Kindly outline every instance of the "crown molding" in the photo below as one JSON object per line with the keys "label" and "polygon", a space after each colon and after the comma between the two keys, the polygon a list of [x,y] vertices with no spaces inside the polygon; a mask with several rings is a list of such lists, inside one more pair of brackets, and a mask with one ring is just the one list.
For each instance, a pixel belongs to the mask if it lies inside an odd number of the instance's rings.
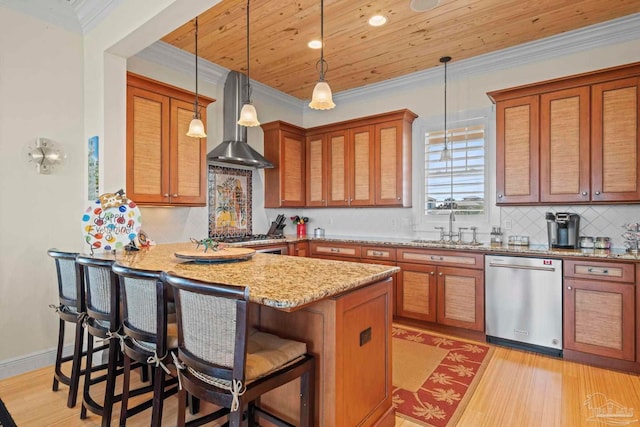
{"label": "crown molding", "polygon": [[[193,74],[195,71],[195,55],[162,41],[157,41],[134,56],[187,74]],[[199,77],[212,84],[223,86],[225,82],[229,69],[218,65],[204,59],[200,58],[198,65]],[[283,103],[288,104],[295,108],[300,108],[304,105],[303,101],[256,81],[252,79],[251,86],[253,95],[257,94],[261,94]]]}
{"label": "crown molding", "polygon": [[[453,62],[448,66],[448,72],[454,76],[476,75],[499,70],[507,69],[571,54],[608,45],[640,39],[640,13],[590,26],[577,30],[493,52],[467,59]],[[336,101],[345,101],[378,92],[382,92],[423,82],[441,75],[440,66],[396,78],[340,92],[333,95]]]}

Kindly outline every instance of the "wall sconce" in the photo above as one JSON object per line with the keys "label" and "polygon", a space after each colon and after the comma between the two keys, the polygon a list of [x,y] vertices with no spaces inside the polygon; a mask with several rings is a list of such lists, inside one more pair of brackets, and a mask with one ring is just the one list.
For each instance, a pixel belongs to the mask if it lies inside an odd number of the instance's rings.
{"label": "wall sconce", "polygon": [[66,158],[66,154],[64,152],[54,141],[44,138],[36,138],[35,147],[28,147],[27,151],[28,161],[31,163],[35,164],[37,172],[40,174],[50,174],[55,169],[61,166]]}

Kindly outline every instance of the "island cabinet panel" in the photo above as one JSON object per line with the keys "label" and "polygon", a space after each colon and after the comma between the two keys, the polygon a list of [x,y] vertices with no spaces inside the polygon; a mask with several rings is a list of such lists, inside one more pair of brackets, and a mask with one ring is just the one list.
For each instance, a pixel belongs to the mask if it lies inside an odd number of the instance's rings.
{"label": "island cabinet panel", "polygon": [[[126,156],[127,168],[126,191],[129,198],[141,205],[205,206],[207,194],[206,139],[199,139],[186,136],[193,113],[194,94],[144,77],[129,73],[127,77],[127,145]],[[206,106],[214,100],[204,97],[199,97],[202,121],[206,123]]]}
{"label": "island cabinet panel", "polygon": [[593,191],[592,200],[597,201],[640,201],[640,136],[639,132],[640,108],[639,98],[640,92],[640,78],[635,77],[605,83],[597,84],[592,87],[592,143]]}
{"label": "island cabinet panel", "polygon": [[[289,313],[266,307],[260,306],[258,323],[263,330],[270,331],[285,337],[307,342],[308,351],[316,356],[316,413],[315,425],[343,427],[362,426],[393,426],[395,421],[392,399],[391,353],[392,289],[390,280],[385,280],[349,292],[336,297],[321,301],[296,311]],[[299,409],[299,379],[261,397],[261,403],[289,422],[295,422]]]}
{"label": "island cabinet panel", "polygon": [[396,312],[397,316],[482,332],[484,328],[484,267],[482,254],[406,248],[397,248],[398,267],[402,270],[397,274],[396,299]]}
{"label": "island cabinet panel", "polygon": [[612,68],[489,93],[490,98],[496,103],[496,152],[497,204],[592,203],[630,203],[640,201],[640,133],[638,124],[640,119],[640,62]]}
{"label": "island cabinet panel", "polygon": [[589,107],[590,94],[588,86],[546,93],[541,96],[541,142],[540,175],[541,189],[540,200],[544,202],[584,202],[590,200],[590,160],[589,147],[590,129],[589,125],[590,115]]}
{"label": "island cabinet panel", "polygon": [[305,189],[305,155],[306,149],[304,129],[280,121],[261,125],[264,132],[264,157],[272,163],[275,167],[265,169],[265,208],[292,207],[304,207],[306,202]]}
{"label": "island cabinet panel", "polygon": [[585,354],[629,361],[636,361],[635,348],[635,273],[633,264],[567,260],[564,267],[565,272],[563,297],[564,305],[564,347],[569,359],[573,356],[572,350]]}

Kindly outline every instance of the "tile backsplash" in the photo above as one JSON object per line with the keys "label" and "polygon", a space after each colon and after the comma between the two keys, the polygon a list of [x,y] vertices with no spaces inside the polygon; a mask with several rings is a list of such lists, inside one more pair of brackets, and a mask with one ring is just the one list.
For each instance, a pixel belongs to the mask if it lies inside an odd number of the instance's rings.
{"label": "tile backsplash", "polygon": [[501,225],[505,240],[510,235],[524,235],[529,236],[531,244],[548,244],[547,227],[545,217],[545,212],[568,212],[580,214],[580,236],[603,236],[610,237],[613,248],[624,248],[624,240],[621,235],[623,231],[623,224],[634,222],[640,222],[640,205],[606,205],[590,206],[575,205],[571,206],[543,206],[501,207]]}

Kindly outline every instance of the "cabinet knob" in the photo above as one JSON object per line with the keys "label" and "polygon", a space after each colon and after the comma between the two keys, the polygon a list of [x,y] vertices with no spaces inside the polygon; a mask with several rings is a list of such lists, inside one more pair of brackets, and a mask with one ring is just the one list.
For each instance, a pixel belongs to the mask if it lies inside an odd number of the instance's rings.
{"label": "cabinet knob", "polygon": [[572,287],[571,286],[567,286],[568,291],[569,290],[572,290]]}
{"label": "cabinet knob", "polygon": [[498,194],[498,198],[502,198],[504,196],[502,194]]}
{"label": "cabinet knob", "polygon": [[430,271],[430,275],[432,275],[432,276],[436,273],[432,271],[431,273]]}
{"label": "cabinet knob", "polygon": [[400,201],[401,199],[401,197],[397,197],[397,200]]}
{"label": "cabinet knob", "polygon": [[174,196],[172,197],[178,197],[178,194],[176,193],[172,195]]}
{"label": "cabinet knob", "polygon": [[602,193],[600,191],[596,191],[595,194],[595,195],[599,195]]}
{"label": "cabinet knob", "polygon": [[441,272],[440,271],[439,276],[443,276],[443,273]]}
{"label": "cabinet knob", "polygon": [[162,196],[167,197],[169,197],[169,195],[170,194],[166,193]]}
{"label": "cabinet knob", "polygon": [[584,190],[581,194],[584,196],[587,196],[588,193],[585,191]]}

